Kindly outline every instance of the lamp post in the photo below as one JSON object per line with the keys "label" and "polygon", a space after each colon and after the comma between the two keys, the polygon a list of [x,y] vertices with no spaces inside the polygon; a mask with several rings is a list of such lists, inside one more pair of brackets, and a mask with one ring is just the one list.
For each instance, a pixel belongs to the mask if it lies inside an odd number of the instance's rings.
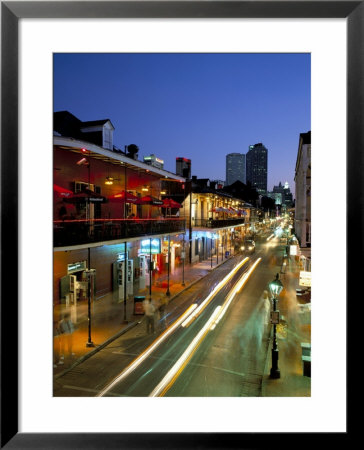
{"label": "lamp post", "polygon": [[185,234],[183,234],[183,243],[182,260],[182,286],[185,286],[185,281],[184,277],[185,277],[184,271],[185,267]]}
{"label": "lamp post", "polygon": [[149,294],[150,302],[152,299],[152,269],[153,265],[152,260],[152,242],[151,238],[149,239],[150,243],[150,253],[149,270]]}
{"label": "lamp post", "polygon": [[218,257],[219,241],[219,234],[217,234],[216,243],[216,252],[217,260],[216,264],[218,265]]}
{"label": "lamp post", "polygon": [[167,287],[166,296],[170,297],[170,292],[169,288],[170,284],[170,260],[171,256],[170,251],[170,235],[168,235],[168,254],[167,259],[168,257],[167,268],[168,272],[167,273]]}
{"label": "lamp post", "polygon": [[190,181],[189,184],[189,263],[191,266],[192,262],[192,181]]}
{"label": "lamp post", "polygon": [[124,245],[124,318],[123,323],[126,324],[128,323],[127,318],[127,280],[128,272],[127,267],[128,263],[127,252],[127,242],[125,242]]}
{"label": "lamp post", "polygon": [[211,268],[213,267],[213,263],[212,250],[213,236],[211,236],[210,243],[210,252],[211,264]]}
{"label": "lamp post", "polygon": [[280,372],[278,366],[278,359],[279,355],[277,343],[276,330],[276,326],[279,322],[279,311],[276,310],[277,299],[283,288],[283,285],[279,279],[279,275],[277,272],[276,277],[273,281],[269,283],[269,289],[273,298],[273,311],[271,314],[271,323],[273,323],[273,335],[272,358],[272,366],[270,372],[270,377],[275,379],[280,378]]}
{"label": "lamp post", "polygon": [[88,269],[85,271],[88,281],[88,340],[86,344],[86,347],[93,347],[95,346],[91,339],[91,295],[93,295],[93,283],[95,271],[95,269]]}

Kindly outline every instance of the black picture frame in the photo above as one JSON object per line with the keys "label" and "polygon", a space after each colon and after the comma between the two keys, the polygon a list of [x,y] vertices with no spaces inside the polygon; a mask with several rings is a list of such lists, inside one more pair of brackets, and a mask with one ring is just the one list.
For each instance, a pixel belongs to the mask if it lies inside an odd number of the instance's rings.
{"label": "black picture frame", "polygon": [[[263,433],[167,433],[100,433],[18,433],[18,426],[18,291],[18,208],[18,20],[24,18],[238,18],[347,18],[347,181],[347,249],[362,250],[363,210],[363,184],[361,180],[363,171],[364,123],[364,1],[232,1],[91,1],[55,1],[10,1],[1,2],[1,391],[1,448],[18,449],[86,449],[193,448],[259,448],[272,442],[281,445],[291,444],[297,448],[297,436],[293,433],[278,437]],[[360,292],[358,282],[363,263],[354,263],[354,258],[347,257],[347,294]],[[335,434],[336,443],[349,439],[349,425],[348,432]],[[299,446],[308,445],[311,438],[308,433],[300,436]],[[315,444],[322,440],[327,444],[327,435],[315,433]],[[348,362],[352,346],[348,344]],[[348,409],[348,426],[350,423],[350,410]],[[339,182],[337,188],[343,185]]]}

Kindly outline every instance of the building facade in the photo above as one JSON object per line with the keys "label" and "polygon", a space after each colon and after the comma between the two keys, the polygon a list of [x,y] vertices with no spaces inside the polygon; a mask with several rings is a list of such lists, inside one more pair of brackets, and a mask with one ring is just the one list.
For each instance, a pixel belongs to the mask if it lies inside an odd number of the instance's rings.
{"label": "building facade", "polygon": [[242,200],[211,186],[211,184],[208,179],[197,179],[197,177],[193,177],[188,183],[187,195],[180,213],[185,218],[186,224],[186,235],[190,243],[188,259],[191,264],[209,258],[214,255],[221,261],[233,254],[239,249],[244,238],[252,232],[252,218],[255,217],[255,209]]}
{"label": "building facade", "polygon": [[310,260],[311,256],[310,246],[311,248],[311,131],[300,134],[295,171],[295,233],[299,242],[301,252],[305,258]]}
{"label": "building facade", "polygon": [[245,154],[237,153],[231,153],[226,155],[226,185],[230,185],[239,180],[245,184],[246,182],[246,158]]}
{"label": "building facade", "polygon": [[[185,182],[185,178],[145,163],[136,158],[135,146],[127,153],[116,150],[98,136],[98,144],[87,140],[88,136],[83,130],[85,124],[69,114],[62,114],[69,126],[62,126],[60,115],[55,122],[55,134],[53,138],[54,185],[53,202],[53,237],[54,243],[53,256],[53,297],[54,319],[60,319],[65,312],[69,312],[75,324],[81,323],[85,318],[87,302],[91,292],[93,305],[106,304],[108,313],[121,316],[126,302],[131,303],[134,295],[145,295],[165,278],[168,271],[172,278],[181,262],[181,252],[185,229],[185,220],[178,216],[166,216],[167,204],[164,200],[161,189],[162,183],[167,181],[180,185]],[[110,131],[109,120],[103,121]],[[89,275],[92,271],[92,290]],[[101,127],[101,137],[105,130]],[[178,211],[178,206],[172,211]]]}
{"label": "building facade", "polygon": [[267,182],[268,160],[268,149],[261,143],[257,143],[257,144],[249,146],[249,150],[246,155],[246,181],[251,183],[252,187],[256,189],[259,194],[265,195],[267,191]]}

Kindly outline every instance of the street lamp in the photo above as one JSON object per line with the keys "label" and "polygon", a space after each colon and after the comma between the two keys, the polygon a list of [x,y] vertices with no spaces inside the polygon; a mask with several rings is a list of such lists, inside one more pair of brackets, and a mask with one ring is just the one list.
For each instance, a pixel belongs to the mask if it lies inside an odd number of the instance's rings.
{"label": "street lamp", "polygon": [[273,297],[273,311],[271,314],[271,323],[273,323],[273,336],[272,359],[272,366],[270,372],[270,377],[275,379],[280,378],[280,372],[278,366],[278,358],[279,354],[277,345],[276,330],[276,326],[279,322],[279,312],[276,308],[277,299],[283,288],[283,285],[279,279],[279,275],[277,272],[276,277],[273,281],[268,284],[270,292]]}
{"label": "street lamp", "polygon": [[151,302],[152,300],[152,272],[153,268],[152,255],[152,242],[151,238],[149,239],[150,243],[150,252],[149,269],[149,296]]}
{"label": "street lamp", "polygon": [[[123,322],[124,324],[128,324],[127,317],[127,293],[128,267],[127,269],[128,263],[127,244],[125,241],[124,246],[124,295],[124,318]],[[126,190],[125,192],[125,199],[126,201]]]}
{"label": "street lamp", "polygon": [[212,252],[212,248],[213,236],[211,236],[210,243],[210,251],[211,265],[211,269],[213,266]]}
{"label": "street lamp", "polygon": [[215,235],[217,236],[216,239],[216,252],[217,260],[216,264],[218,265],[218,257],[219,241],[219,234]]}
{"label": "street lamp", "polygon": [[95,269],[89,269],[85,271],[88,281],[88,342],[86,343],[86,347],[93,347],[95,346],[91,339],[91,296],[93,296],[94,283]]}
{"label": "street lamp", "polygon": [[167,268],[168,272],[167,273],[167,287],[166,296],[170,297],[170,288],[169,290],[170,284],[170,261],[171,257],[170,250],[170,235],[168,235],[168,254],[167,259],[168,257]]}
{"label": "street lamp", "polygon": [[183,234],[183,242],[182,259],[182,285],[184,288],[185,284],[185,251],[185,234]]}

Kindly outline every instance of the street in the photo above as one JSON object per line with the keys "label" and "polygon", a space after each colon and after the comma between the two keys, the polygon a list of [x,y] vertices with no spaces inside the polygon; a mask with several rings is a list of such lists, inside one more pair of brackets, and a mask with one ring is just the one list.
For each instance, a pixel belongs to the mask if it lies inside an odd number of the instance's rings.
{"label": "street", "polygon": [[[268,242],[265,236],[258,239],[255,252],[251,255],[239,255],[230,259],[207,276],[175,298],[168,308],[165,329],[161,320],[156,325],[156,335],[146,334],[144,321],[100,351],[55,381],[54,396],[147,396],[151,395],[182,396],[261,396],[261,384],[268,347],[268,327],[257,312],[257,304],[268,284],[274,277],[281,259],[283,246],[272,240]],[[227,302],[241,279],[245,284],[232,298],[223,319],[212,329],[206,326],[216,310]],[[190,314],[197,315],[188,324],[182,325]],[[245,279],[250,270],[250,278]],[[196,345],[190,344],[197,339]]]}

